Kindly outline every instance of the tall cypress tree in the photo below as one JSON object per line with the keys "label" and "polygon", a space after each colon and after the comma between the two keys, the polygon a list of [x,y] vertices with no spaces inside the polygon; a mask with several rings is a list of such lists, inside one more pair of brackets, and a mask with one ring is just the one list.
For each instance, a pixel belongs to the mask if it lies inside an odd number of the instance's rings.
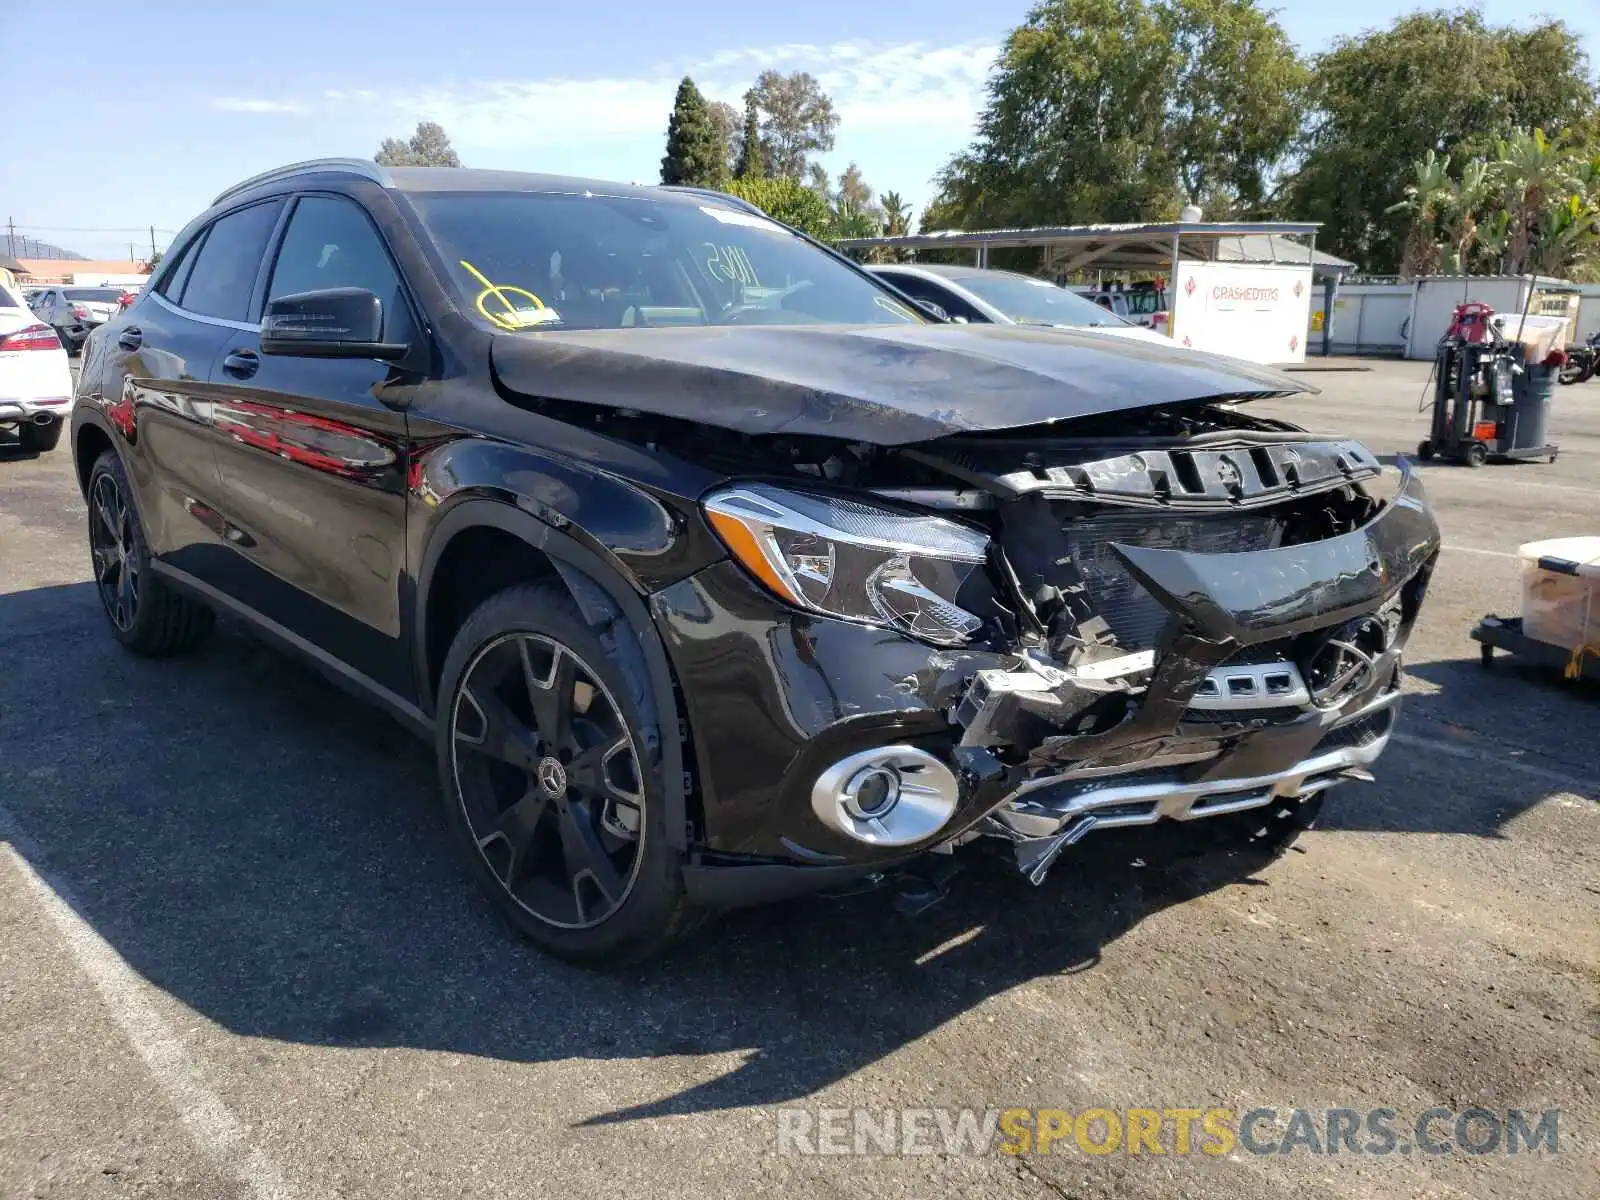
{"label": "tall cypress tree", "polygon": [[666,152],[662,160],[661,177],[662,184],[707,187],[720,187],[726,180],[726,146],[712,120],[705,100],[693,81],[685,75],[678,89],[668,128]]}
{"label": "tall cypress tree", "polygon": [[740,179],[757,179],[766,177],[765,150],[760,140],[758,116],[753,97],[746,95],[743,136],[735,167],[735,176]]}

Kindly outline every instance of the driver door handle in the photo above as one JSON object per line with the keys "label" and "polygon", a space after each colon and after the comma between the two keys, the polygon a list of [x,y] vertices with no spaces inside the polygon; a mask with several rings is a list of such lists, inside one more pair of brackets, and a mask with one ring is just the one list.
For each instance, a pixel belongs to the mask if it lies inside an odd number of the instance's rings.
{"label": "driver door handle", "polygon": [[223,371],[237,379],[247,379],[253,376],[260,367],[260,357],[253,351],[241,348],[230,353],[222,360]]}

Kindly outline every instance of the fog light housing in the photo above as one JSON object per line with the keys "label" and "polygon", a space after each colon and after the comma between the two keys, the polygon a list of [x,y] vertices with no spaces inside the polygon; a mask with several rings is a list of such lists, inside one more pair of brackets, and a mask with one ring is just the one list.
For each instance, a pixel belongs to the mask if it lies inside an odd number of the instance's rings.
{"label": "fog light housing", "polygon": [[960,798],[959,782],[953,771],[937,757],[913,746],[897,745],[866,750],[845,757],[823,771],[812,788],[812,808],[819,819],[831,829],[857,841],[878,846],[909,845],[932,837],[952,818]]}

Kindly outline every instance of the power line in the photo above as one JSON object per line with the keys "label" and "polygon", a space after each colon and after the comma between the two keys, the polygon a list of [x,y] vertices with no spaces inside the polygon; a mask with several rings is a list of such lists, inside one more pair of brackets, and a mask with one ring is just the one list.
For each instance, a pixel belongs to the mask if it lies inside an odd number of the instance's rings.
{"label": "power line", "polygon": [[175,234],[180,230],[149,226],[121,227],[63,227],[33,224],[24,222],[16,222],[15,227],[19,230],[26,230],[32,232],[69,232],[92,233],[146,233],[153,229],[156,233]]}

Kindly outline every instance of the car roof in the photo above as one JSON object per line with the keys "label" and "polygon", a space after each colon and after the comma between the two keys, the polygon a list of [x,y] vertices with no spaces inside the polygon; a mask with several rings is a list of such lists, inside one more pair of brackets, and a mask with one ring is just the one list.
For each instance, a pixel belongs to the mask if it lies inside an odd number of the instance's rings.
{"label": "car roof", "polygon": [[[589,178],[492,169],[433,167],[388,168],[388,174],[395,189],[406,192],[476,192],[493,191],[549,193],[582,195],[588,193],[612,196],[628,196],[687,203],[703,202],[715,193],[695,191],[684,192],[655,185],[626,184]],[[725,197],[729,203],[739,203],[735,197]]]}
{"label": "car roof", "polygon": [[253,176],[223,191],[212,203],[213,209],[247,194],[278,193],[304,187],[312,182],[330,178],[363,179],[390,190],[412,193],[465,192],[510,192],[631,197],[685,205],[702,204],[714,199],[731,207],[757,211],[744,199],[712,190],[622,183],[591,178],[480,168],[420,167],[383,167],[367,159],[320,159],[287,165]]}

